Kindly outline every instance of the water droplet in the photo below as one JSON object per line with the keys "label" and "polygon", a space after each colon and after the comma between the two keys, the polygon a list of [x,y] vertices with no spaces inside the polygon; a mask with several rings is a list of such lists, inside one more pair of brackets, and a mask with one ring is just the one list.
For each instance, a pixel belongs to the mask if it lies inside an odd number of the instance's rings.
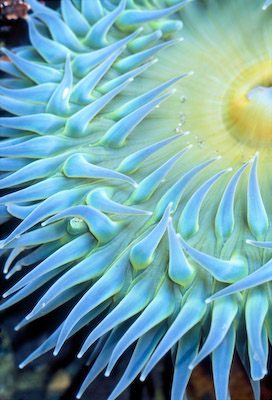
{"label": "water droplet", "polygon": [[181,111],[179,114],[179,117],[181,120],[185,120],[185,116]]}

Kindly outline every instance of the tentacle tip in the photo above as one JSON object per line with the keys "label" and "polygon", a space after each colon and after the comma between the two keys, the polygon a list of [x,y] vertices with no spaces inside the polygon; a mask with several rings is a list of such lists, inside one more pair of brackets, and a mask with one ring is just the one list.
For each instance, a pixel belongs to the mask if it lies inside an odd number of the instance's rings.
{"label": "tentacle tip", "polygon": [[222,159],[222,155],[220,155],[216,157],[216,160],[218,160]]}
{"label": "tentacle tip", "polygon": [[246,239],[246,243],[251,245],[252,244],[252,240],[248,239]]}
{"label": "tentacle tip", "polygon": [[18,263],[16,263],[14,267],[9,271],[6,271],[6,274],[5,279],[7,280],[17,272],[22,270],[22,265],[19,261]]}
{"label": "tentacle tip", "polygon": [[139,379],[140,379],[141,382],[144,382],[146,377],[146,376],[142,374]]}
{"label": "tentacle tip", "polygon": [[81,390],[77,393],[76,398],[77,399],[81,399],[82,395],[84,391]]}
{"label": "tentacle tip", "polygon": [[189,73],[188,71],[188,76],[194,75],[195,72],[194,71],[190,71]]}
{"label": "tentacle tip", "polygon": [[185,131],[182,135],[182,136],[186,136],[190,134],[192,132],[188,131]]}
{"label": "tentacle tip", "polygon": [[205,301],[206,304],[210,304],[212,302],[212,298],[210,297],[211,298],[207,298]]}
{"label": "tentacle tip", "polygon": [[228,169],[227,167],[226,172],[230,172],[234,170],[233,169],[232,167],[229,168]]}
{"label": "tentacle tip", "polygon": [[19,331],[21,327],[21,323],[17,324],[14,328],[14,331],[17,332]]}
{"label": "tentacle tip", "polygon": [[3,46],[0,47],[0,52],[6,53],[5,52],[5,51],[9,51]]}
{"label": "tentacle tip", "polygon": [[111,370],[110,369],[106,369],[105,373],[104,374],[105,377],[109,377],[111,372]]}
{"label": "tentacle tip", "polygon": [[174,202],[169,202],[167,207],[165,211],[165,214],[168,214],[168,218],[169,218],[171,213],[173,210],[172,211],[173,203]]}
{"label": "tentacle tip", "polygon": [[77,358],[80,359],[82,358],[83,354],[83,352],[81,351],[77,354]]}
{"label": "tentacle tip", "polygon": [[255,382],[260,382],[265,376],[265,374],[266,376],[268,372],[267,369],[262,369],[259,374],[256,375],[251,377],[252,381]]}
{"label": "tentacle tip", "polygon": [[143,25],[142,27],[141,25],[136,31],[137,33],[141,33],[144,29]]}
{"label": "tentacle tip", "polygon": [[162,37],[163,33],[161,30],[157,30],[155,33],[156,33],[156,36],[158,39]]}
{"label": "tentacle tip", "polygon": [[59,352],[59,348],[55,348],[53,352],[53,356],[57,356]]}
{"label": "tentacle tip", "polygon": [[19,369],[23,369],[25,366],[26,365],[25,362],[23,362],[19,364],[18,367]]}

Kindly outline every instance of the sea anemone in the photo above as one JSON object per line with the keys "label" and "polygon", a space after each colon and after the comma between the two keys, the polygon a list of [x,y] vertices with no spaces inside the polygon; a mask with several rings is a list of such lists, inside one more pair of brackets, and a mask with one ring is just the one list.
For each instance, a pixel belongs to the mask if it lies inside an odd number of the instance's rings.
{"label": "sea anemone", "polygon": [[218,400],[227,400],[230,368],[235,347],[250,378],[256,400],[260,397],[259,381],[267,374],[269,346],[272,342],[272,228],[271,175],[272,127],[272,1],[254,0],[184,0],[61,0],[60,9],[55,11],[34,0],[28,0],[33,12],[27,18],[31,45],[11,49],[1,48],[6,58],[0,61],[0,68],[8,74],[0,83],[0,106],[10,114],[0,118],[2,140],[0,149],[1,187],[5,192],[1,198],[1,222],[18,219],[20,223],[1,240],[1,252],[6,258],[4,269],[7,278],[22,270],[26,272],[3,296],[2,310],[22,300],[45,284],[45,289],[36,305],[15,328],[21,328],[76,297],[77,301],[51,336],[21,363],[21,367],[53,348],[56,356],[69,337],[93,320],[98,321],[87,337],[78,355],[82,357],[97,342],[92,354],[95,360],[78,393],[80,399],[87,387],[103,369],[107,377],[123,353],[134,344],[128,365],[108,400],[114,400],[139,374],[142,381],[171,348],[174,367],[171,400],[186,399],[186,388],[193,368],[207,356],[211,356],[215,393]]}

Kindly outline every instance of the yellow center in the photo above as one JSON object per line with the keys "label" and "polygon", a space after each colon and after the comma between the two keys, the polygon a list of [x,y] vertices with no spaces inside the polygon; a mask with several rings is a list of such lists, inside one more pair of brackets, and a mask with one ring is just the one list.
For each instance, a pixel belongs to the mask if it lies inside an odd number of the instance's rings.
{"label": "yellow center", "polygon": [[249,146],[268,147],[272,147],[272,63],[269,61],[245,68],[242,72],[238,74],[230,84],[222,103],[222,116],[227,131],[238,141]]}

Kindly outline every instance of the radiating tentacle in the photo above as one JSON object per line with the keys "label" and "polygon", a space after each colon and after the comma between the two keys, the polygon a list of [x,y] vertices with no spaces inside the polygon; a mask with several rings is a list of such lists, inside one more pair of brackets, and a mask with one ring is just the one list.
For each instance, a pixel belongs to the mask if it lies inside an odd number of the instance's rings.
{"label": "radiating tentacle", "polygon": [[120,291],[125,281],[127,268],[128,254],[125,253],[103,276],[103,277],[98,280],[84,295],[70,313],[66,319],[59,335],[54,354],[57,354],[71,331],[75,326],[77,322],[93,309],[100,304]]}
{"label": "radiating tentacle", "polygon": [[248,185],[248,200],[247,217],[249,226],[252,232],[257,239],[263,238],[268,228],[268,220],[267,215],[261,196],[258,182],[257,173],[257,164],[259,153],[256,153],[251,169]]}

